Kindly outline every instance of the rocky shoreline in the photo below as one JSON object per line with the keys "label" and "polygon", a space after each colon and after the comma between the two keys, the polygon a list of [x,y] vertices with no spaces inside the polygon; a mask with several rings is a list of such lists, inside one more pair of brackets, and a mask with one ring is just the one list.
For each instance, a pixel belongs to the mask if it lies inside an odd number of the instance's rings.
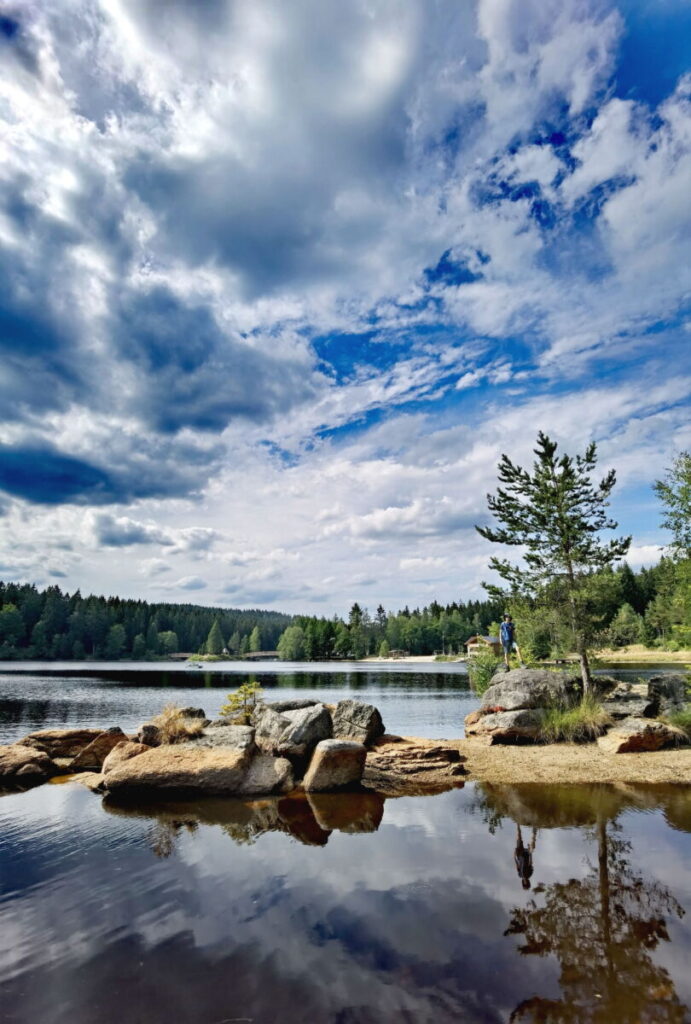
{"label": "rocky shoreline", "polygon": [[540,728],[551,704],[570,705],[579,698],[579,683],[572,673],[517,669],[497,679],[486,691],[479,710],[466,717],[466,740],[434,740],[388,735],[377,707],[350,699],[331,705],[308,699],[257,704],[247,725],[228,719],[208,720],[202,708],[175,709],[179,730],[172,739],[156,721],[144,723],[133,736],[117,727],[40,730],[0,750],[0,791],[27,789],[50,780],[77,782],[115,802],[130,804],[215,797],[255,798],[374,792],[386,797],[432,794],[463,785],[465,780],[511,783],[642,782],[691,784],[691,749],[685,734],[655,717],[683,706],[685,680],[681,677],[660,677],[639,688],[600,679],[600,697],[606,713],[597,742],[540,744]]}

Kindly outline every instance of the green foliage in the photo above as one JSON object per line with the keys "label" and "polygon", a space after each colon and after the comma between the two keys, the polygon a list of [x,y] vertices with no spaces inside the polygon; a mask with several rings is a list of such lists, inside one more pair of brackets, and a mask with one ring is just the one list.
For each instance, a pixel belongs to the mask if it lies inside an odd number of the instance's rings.
{"label": "green foliage", "polygon": [[496,672],[501,662],[490,649],[486,651],[480,651],[469,656],[467,666],[469,679],[471,686],[478,695],[483,695],[491,683]]}
{"label": "green foliage", "polygon": [[672,466],[666,470],[665,479],[655,482],[654,489],[664,507],[662,525],[673,533],[673,542],[671,549],[676,558],[691,559],[691,453],[682,450],[674,460]]}
{"label": "green foliage", "polygon": [[554,706],[547,709],[541,732],[542,738],[549,742],[586,742],[591,741],[603,733],[608,725],[612,725],[612,720],[599,701],[591,694],[586,694],[578,704],[570,707]]}
{"label": "green foliage", "polygon": [[222,654],[224,646],[224,640],[217,618],[212,625],[207,638],[205,648],[205,653],[213,655],[218,655]]}
{"label": "green foliage", "polygon": [[278,646],[278,652],[281,660],[290,661],[301,660],[305,654],[305,635],[303,629],[299,626],[289,626],[284,632],[279,639]]}
{"label": "green foliage", "polygon": [[146,654],[146,642],[143,634],[139,633],[134,638],[132,648],[132,656],[136,661],[144,658]]}
{"label": "green foliage", "polygon": [[158,638],[160,653],[169,655],[176,653],[179,649],[179,643],[177,635],[174,631],[169,630],[159,632]]}
{"label": "green foliage", "polygon": [[262,641],[259,626],[255,626],[249,636],[249,652],[257,652],[262,650]]}
{"label": "green foliage", "polygon": [[[490,566],[508,585],[510,594],[531,599],[541,604],[561,607],[570,624],[579,658],[585,688],[591,684],[587,650],[591,645],[594,622],[589,600],[588,586],[594,573],[601,572],[625,555],[630,545],[630,537],[604,541],[599,536],[602,530],[616,528],[617,524],[607,514],[609,499],[616,481],[615,470],[610,470],[598,484],[591,479],[597,464],[596,445],[591,443],[582,456],[557,455],[557,444],[539,431],[532,472],[513,464],[504,453],[499,464],[499,487],[495,496],[488,495],[488,506],[498,525],[490,527],[476,527],[481,536],[495,543],[523,547],[524,553],[522,566],[492,556]],[[489,592],[501,597],[500,588],[486,584]]]}
{"label": "green foliage", "polygon": [[119,659],[124,651],[126,643],[126,634],[124,628],[121,624],[115,624],[109,629],[106,647],[106,657],[113,660]]}
{"label": "green foliage", "polygon": [[385,638],[381,643],[379,649],[379,658],[388,658],[390,655],[390,648],[387,640]]}
{"label": "green foliage", "polygon": [[680,711],[670,713],[662,718],[663,721],[683,731],[690,740],[691,738],[691,705],[687,705]]}
{"label": "green foliage", "polygon": [[637,614],[629,604],[625,603],[621,606],[608,628],[608,640],[613,647],[619,647],[635,643],[643,642],[644,635],[643,620],[641,616]]}
{"label": "green foliage", "polygon": [[228,694],[227,699],[220,712],[221,716],[232,718],[239,724],[250,724],[253,711],[261,701],[262,688],[258,682],[253,679],[241,685],[236,691]]}

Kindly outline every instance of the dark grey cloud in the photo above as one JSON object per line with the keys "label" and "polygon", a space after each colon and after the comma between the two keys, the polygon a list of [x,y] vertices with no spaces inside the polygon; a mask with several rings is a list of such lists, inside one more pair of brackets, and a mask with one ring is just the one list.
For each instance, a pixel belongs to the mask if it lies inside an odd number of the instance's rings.
{"label": "dark grey cloud", "polygon": [[169,545],[173,543],[171,537],[160,528],[154,524],[138,522],[127,517],[116,517],[106,512],[94,513],[90,520],[95,539],[100,545],[110,547],[123,547],[144,544],[158,544]]}

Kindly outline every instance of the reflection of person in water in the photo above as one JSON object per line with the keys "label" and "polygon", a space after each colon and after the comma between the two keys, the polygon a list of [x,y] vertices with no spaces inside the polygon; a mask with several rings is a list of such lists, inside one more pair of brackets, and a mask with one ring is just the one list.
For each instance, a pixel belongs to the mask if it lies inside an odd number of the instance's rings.
{"label": "reflection of person in water", "polygon": [[531,885],[530,879],[533,873],[533,852],[536,844],[537,832],[536,828],[532,829],[531,843],[526,847],[524,844],[520,826],[517,822],[517,837],[514,858],[518,875],[521,879],[523,889],[530,889]]}

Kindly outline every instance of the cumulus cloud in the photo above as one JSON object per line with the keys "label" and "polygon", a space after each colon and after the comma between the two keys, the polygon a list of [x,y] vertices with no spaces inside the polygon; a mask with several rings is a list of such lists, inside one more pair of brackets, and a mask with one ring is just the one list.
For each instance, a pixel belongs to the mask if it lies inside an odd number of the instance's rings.
{"label": "cumulus cloud", "polygon": [[[250,600],[316,601],[325,565],[338,566],[337,580],[377,579],[389,594],[407,574],[442,571],[438,546],[458,542],[471,587],[477,583],[471,536],[502,449],[528,457],[538,426],[573,444],[600,437],[628,486],[643,479],[664,453],[687,444],[683,411],[688,334],[681,325],[691,282],[688,263],[691,114],[688,77],[661,100],[617,93],[619,41],[632,28],[613,4],[578,0],[375,1],[363,4],[266,1],[67,0],[60,6],[6,2],[14,31],[4,39],[0,95],[0,477],[2,543],[27,544],[22,571],[44,572],[38,552],[57,540],[76,549],[54,570],[97,575],[97,547],[122,549],[123,564],[108,571],[127,590],[137,551],[158,545],[191,580],[202,562],[215,592]],[[169,566],[149,559],[134,564],[155,588]],[[243,583],[226,584],[229,568],[248,574]],[[354,551],[367,563],[349,568]]]}

